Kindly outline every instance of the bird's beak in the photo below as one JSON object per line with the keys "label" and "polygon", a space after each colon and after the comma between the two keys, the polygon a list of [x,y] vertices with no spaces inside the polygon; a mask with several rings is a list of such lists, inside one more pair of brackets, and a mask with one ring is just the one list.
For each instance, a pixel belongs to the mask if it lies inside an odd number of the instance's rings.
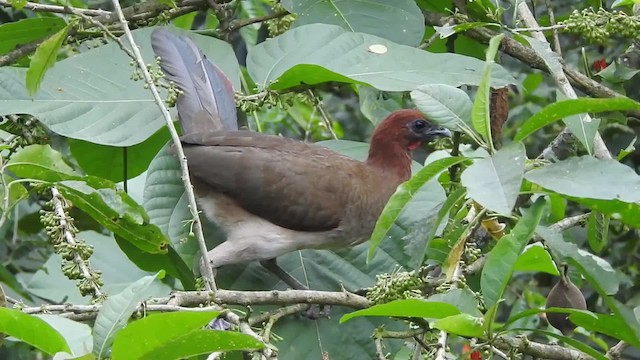
{"label": "bird's beak", "polygon": [[425,134],[428,138],[445,137],[451,137],[452,135],[450,130],[442,127],[434,127],[426,132]]}

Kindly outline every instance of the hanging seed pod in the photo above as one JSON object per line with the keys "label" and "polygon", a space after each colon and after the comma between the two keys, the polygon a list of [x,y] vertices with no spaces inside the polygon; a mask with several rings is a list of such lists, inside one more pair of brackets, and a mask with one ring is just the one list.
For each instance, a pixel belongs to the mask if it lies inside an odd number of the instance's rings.
{"label": "hanging seed pod", "polygon": [[[548,308],[553,307],[577,309],[582,310],[587,310],[585,299],[579,288],[574,285],[564,273],[556,285],[552,288],[547,297],[546,307]],[[549,323],[555,328],[559,330],[565,335],[570,334],[576,327],[568,318],[570,314],[560,313],[547,313],[546,316]]]}

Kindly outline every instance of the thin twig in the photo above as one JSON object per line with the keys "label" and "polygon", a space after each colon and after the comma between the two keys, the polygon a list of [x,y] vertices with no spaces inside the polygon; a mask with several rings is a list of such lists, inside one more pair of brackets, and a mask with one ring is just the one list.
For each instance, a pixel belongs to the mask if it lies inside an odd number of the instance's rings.
{"label": "thin twig", "polygon": [[[552,30],[554,45],[554,51],[560,56],[562,56],[562,54],[558,33],[558,28],[557,28],[552,29]],[[551,26],[558,26],[555,21],[555,17],[552,5],[550,0],[545,0],[545,4],[547,8],[547,10],[549,14],[549,18]]]}
{"label": "thin twig", "polygon": [[318,110],[325,126],[328,130],[332,136],[334,140],[338,138],[334,131],[332,127],[332,123],[324,109],[320,100],[311,89],[308,89],[308,93],[312,98],[316,107]]}
{"label": "thin twig", "polygon": [[[23,5],[23,8],[36,12],[58,13],[63,14],[73,14],[69,9],[71,7],[65,6],[49,5],[31,2],[27,2]],[[89,16],[99,16],[110,15],[112,12],[98,9],[89,9],[71,8],[75,11],[83,14]],[[13,6],[11,2],[4,0],[0,0],[0,7],[11,7]]]}
{"label": "thin twig", "polygon": [[202,274],[206,280],[205,285],[207,290],[217,290],[212,268],[207,256],[207,249],[197,207],[195,196],[191,182],[187,164],[187,159],[185,155],[178,135],[174,127],[173,121],[170,114],[163,101],[148,71],[139,49],[136,45],[118,0],[111,0],[122,28],[132,50],[139,68],[165,120],[173,142],[180,163],[182,178],[185,188],[193,221],[193,226],[200,250],[205,260],[205,274]]}
{"label": "thin twig", "polygon": [[[563,70],[558,71],[554,71],[550,68],[549,70],[559,89],[570,99],[576,99],[578,98],[576,93]],[[531,28],[538,28],[539,26],[536,20],[525,1],[518,1],[517,9],[518,14],[525,24]],[[599,158],[606,159],[610,159],[612,158],[602,138],[597,131],[594,140],[594,155]],[[532,31],[531,34],[537,40],[548,44],[548,43],[544,35],[539,31]],[[583,121],[588,122],[592,121],[591,115],[585,114],[583,117]]]}
{"label": "thin twig", "polygon": [[521,28],[509,29],[513,32],[536,32],[552,30],[563,29],[567,27],[568,26],[563,24],[557,25],[558,24],[554,25],[541,27],[540,26],[536,27]]}
{"label": "thin twig", "polygon": [[242,20],[234,21],[231,24],[228,30],[230,32],[236,31],[246,26],[257,23],[285,16],[291,14],[287,11],[279,12],[256,17]]}
{"label": "thin twig", "polygon": [[294,305],[284,306],[273,311],[250,317],[247,321],[250,325],[262,324],[270,319],[271,317],[276,316],[282,317],[299,313],[308,309],[310,305],[306,304],[296,304]]}

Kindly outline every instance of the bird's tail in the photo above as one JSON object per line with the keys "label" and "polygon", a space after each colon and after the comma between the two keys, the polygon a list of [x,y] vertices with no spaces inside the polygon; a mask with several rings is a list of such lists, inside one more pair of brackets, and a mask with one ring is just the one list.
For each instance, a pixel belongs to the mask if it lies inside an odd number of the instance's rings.
{"label": "bird's tail", "polygon": [[219,68],[209,61],[189,37],[172,32],[164,28],[156,28],[151,35],[152,47],[156,56],[160,57],[160,65],[167,79],[174,82],[176,87],[183,92],[178,98],[176,104],[183,135],[221,130],[237,130],[237,116],[232,85],[230,81]]}

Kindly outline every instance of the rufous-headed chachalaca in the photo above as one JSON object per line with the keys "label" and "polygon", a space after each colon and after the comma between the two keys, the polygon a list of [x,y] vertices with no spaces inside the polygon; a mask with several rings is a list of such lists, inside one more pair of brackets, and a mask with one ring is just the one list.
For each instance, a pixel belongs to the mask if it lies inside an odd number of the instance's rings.
{"label": "rufous-headed chachalaca", "polygon": [[182,92],[177,101],[178,114],[184,135],[181,139],[199,204],[206,215],[226,232],[227,240],[207,253],[208,259],[214,269],[225,265],[257,260],[293,288],[304,289],[302,285],[277,265],[276,257],[296,250],[340,248],[352,246],[368,240],[381,211],[399,184],[409,179],[411,172],[411,152],[424,142],[450,133],[445,129],[434,125],[416,110],[401,110],[392,113],[379,124],[373,133],[368,158],[362,163],[323,147],[287,138],[248,131],[238,131],[232,88],[229,81],[222,72],[209,62],[189,38],[161,28],[153,31],[152,44],[165,74]]}

